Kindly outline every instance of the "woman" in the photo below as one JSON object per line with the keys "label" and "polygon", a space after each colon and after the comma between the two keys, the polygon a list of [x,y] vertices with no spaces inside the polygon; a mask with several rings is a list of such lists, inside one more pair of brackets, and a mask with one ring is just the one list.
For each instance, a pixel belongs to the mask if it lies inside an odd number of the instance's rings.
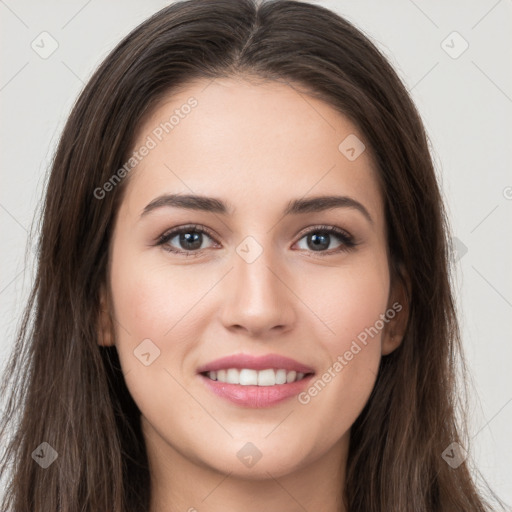
{"label": "woman", "polygon": [[3,459],[15,463],[3,510],[28,511],[298,510],[347,511],[490,511],[473,482],[464,445],[464,425],[456,424],[455,370],[460,344],[449,278],[448,226],[422,123],[402,83],[379,51],[347,21],[318,5],[282,0],[258,4],[251,1],[192,0],[170,5],[139,26],[113,50],[83,90],[67,122],[53,164],[46,197],[36,280],[15,353],[3,386],[15,380],[3,427],[8,428],[19,406],[22,419]]}

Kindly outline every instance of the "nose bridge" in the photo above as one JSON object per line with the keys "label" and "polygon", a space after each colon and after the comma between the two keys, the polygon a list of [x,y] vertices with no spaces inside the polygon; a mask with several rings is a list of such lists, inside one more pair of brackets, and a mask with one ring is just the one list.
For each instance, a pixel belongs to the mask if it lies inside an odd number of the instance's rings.
{"label": "nose bridge", "polygon": [[275,300],[275,295],[281,293],[280,288],[283,284],[276,281],[276,271],[273,267],[279,266],[278,257],[272,247],[270,236],[260,236],[257,240],[254,236],[248,235],[236,248],[236,255],[234,263],[235,278],[237,282],[237,288],[241,288],[242,295],[247,295],[253,302],[257,303],[263,300],[268,304]]}
{"label": "nose bridge", "polygon": [[276,326],[284,326],[293,320],[291,299],[292,295],[281,280],[284,276],[278,254],[276,254],[270,236],[260,237],[247,236],[235,249],[233,256],[233,269],[230,282],[226,285],[230,288],[223,305],[223,321],[227,327],[235,325],[244,327],[250,331],[260,331],[270,329]]}

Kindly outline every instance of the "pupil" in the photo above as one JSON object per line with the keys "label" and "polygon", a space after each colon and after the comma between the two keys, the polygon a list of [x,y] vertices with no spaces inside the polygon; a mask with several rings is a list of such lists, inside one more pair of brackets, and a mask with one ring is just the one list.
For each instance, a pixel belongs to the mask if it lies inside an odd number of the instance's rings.
{"label": "pupil", "polygon": [[329,244],[329,234],[325,234],[317,235],[315,234],[311,236],[312,244],[308,243],[308,246],[313,250],[317,251],[320,249],[324,248],[328,248]]}
{"label": "pupil", "polygon": [[195,232],[194,236],[189,233],[182,233],[180,236],[180,243],[186,244],[185,245],[185,247],[189,249],[196,249],[200,248],[201,244],[201,234],[197,232]]}

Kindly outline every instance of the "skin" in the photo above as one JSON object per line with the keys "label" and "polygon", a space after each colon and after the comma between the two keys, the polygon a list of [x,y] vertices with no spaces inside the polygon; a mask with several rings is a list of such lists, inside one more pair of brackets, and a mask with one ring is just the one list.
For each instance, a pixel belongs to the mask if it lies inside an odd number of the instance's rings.
{"label": "skin", "polygon": [[[381,356],[392,352],[401,342],[407,312],[402,289],[391,280],[388,263],[384,206],[369,148],[351,162],[337,148],[350,133],[365,140],[354,124],[328,105],[284,83],[225,78],[211,82],[197,81],[163,101],[142,124],[134,148],[139,148],[155,128],[193,95],[199,103],[132,171],[116,220],[110,248],[108,286],[102,290],[103,315],[100,326],[100,345],[116,345],[129,391],[139,407],[150,464],[152,484],[151,512],[200,511],[322,510],[326,512],[344,511],[342,493],[351,427],[367,401],[375,382]],[[403,308],[308,404],[302,404],[294,397],[264,410],[238,406],[209,392],[196,372],[198,366],[233,353],[285,355],[313,367],[319,378],[365,329],[371,326],[398,300]],[[219,198],[235,207],[232,216],[165,206],[140,216],[146,205],[164,193],[200,194]],[[282,212],[291,199],[334,194],[350,196],[365,206],[373,222],[353,207],[283,217]],[[171,228],[194,223],[212,230],[214,237],[203,234],[200,256],[190,257],[169,252],[156,241]],[[344,242],[331,234],[328,247],[314,252],[307,243],[317,225],[337,226],[352,235],[359,245],[343,252]],[[249,234],[260,244],[263,253],[250,264],[235,251]],[[161,354],[147,367],[133,353],[142,340],[150,338]],[[247,468],[236,455],[250,441],[263,454],[256,464]],[[176,236],[167,244],[178,250],[192,252]]]}

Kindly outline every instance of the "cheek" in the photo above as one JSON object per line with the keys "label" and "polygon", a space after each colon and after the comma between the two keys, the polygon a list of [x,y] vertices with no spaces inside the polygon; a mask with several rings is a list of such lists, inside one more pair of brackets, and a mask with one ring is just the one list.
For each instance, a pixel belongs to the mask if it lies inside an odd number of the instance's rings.
{"label": "cheek", "polygon": [[333,358],[350,349],[351,342],[357,338],[364,341],[364,333],[377,342],[372,344],[380,349],[379,343],[382,326],[380,321],[379,335],[369,336],[367,332],[380,318],[381,314],[385,313],[387,306],[389,290],[389,277],[386,262],[375,258],[368,258],[368,262],[361,259],[361,263],[352,267],[342,267],[323,274],[310,272],[309,277],[302,290],[303,297],[307,297],[307,303],[311,310],[321,321],[321,327],[326,327],[321,331],[323,335],[318,338]]}
{"label": "cheek", "polygon": [[157,262],[142,253],[137,254],[128,250],[123,252],[121,248],[113,251],[112,260],[111,283],[115,314],[119,322],[124,324],[134,341],[139,338],[152,337],[156,339],[162,339],[172,331],[179,326],[178,322],[187,315],[208,288],[208,283],[199,278],[199,274],[192,271],[192,267],[181,267],[180,271],[175,271],[161,259]]}
{"label": "cheek", "polygon": [[[339,435],[349,429],[365,405],[373,388],[378,371],[381,355],[381,337],[384,324],[380,316],[386,313],[389,288],[389,277],[385,263],[375,262],[355,271],[344,269],[332,274],[330,279],[324,282],[323,293],[310,294],[310,303],[323,321],[329,327],[329,331],[323,330],[323,335],[318,337],[318,349],[325,352],[329,361],[315,377],[311,384],[299,398],[299,402],[308,412],[308,417],[319,418],[326,427],[326,435],[330,442],[334,442]],[[336,425],[335,429],[327,429],[327,425]]]}
{"label": "cheek", "polygon": [[[195,285],[185,281],[179,274],[153,262],[144,251],[134,249],[127,243],[123,244],[123,237],[118,237],[112,251],[110,282],[112,294],[116,347],[127,382],[134,397],[148,389],[162,389],[162,386],[169,386],[169,376],[163,369],[171,369],[171,361],[182,357],[181,351],[185,349],[186,343],[177,344],[169,351],[169,341],[186,325],[187,313],[195,296]],[[150,401],[151,397],[143,398]]]}
{"label": "cheek", "polygon": [[[150,418],[158,414],[159,421],[172,427],[177,420],[170,411],[188,410],[189,397],[179,384],[182,380],[179,370],[180,365],[196,342],[192,336],[191,319],[196,309],[192,309],[204,292],[205,286],[195,282],[192,273],[172,271],[169,267],[155,262],[143,252],[132,250],[119,239],[113,249],[110,279],[115,320],[116,346],[126,383],[132,397],[143,414]],[[173,396],[172,407],[167,400],[167,396]]]}

